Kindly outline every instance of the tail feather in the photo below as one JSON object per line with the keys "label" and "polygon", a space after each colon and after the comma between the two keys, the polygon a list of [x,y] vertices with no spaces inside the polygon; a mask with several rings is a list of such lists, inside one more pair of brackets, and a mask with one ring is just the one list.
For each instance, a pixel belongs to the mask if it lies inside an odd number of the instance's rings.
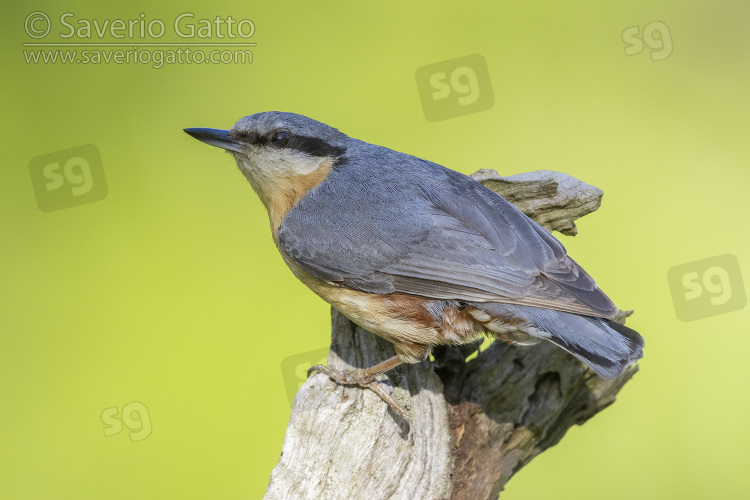
{"label": "tail feather", "polygon": [[534,307],[509,304],[488,303],[480,304],[472,304],[488,313],[491,317],[516,318],[517,329],[534,337],[545,339],[564,349],[588,365],[599,375],[607,379],[614,379],[620,376],[626,368],[641,358],[645,340],[635,331],[625,326],[606,319],[579,315]]}

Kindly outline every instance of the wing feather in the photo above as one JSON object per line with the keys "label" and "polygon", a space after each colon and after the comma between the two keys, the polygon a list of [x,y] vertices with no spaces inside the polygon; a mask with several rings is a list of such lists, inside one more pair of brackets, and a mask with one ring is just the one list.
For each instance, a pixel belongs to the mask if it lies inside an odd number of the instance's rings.
{"label": "wing feather", "polygon": [[[495,193],[468,177],[431,163],[388,150],[393,168],[365,169],[361,162],[353,161],[336,170],[287,214],[279,230],[280,248],[303,269],[314,276],[354,289],[374,293],[405,293],[440,299],[521,304],[601,317],[613,317],[618,310],[591,278],[566,252],[562,244],[547,231]],[[419,162],[419,168],[403,165],[403,156]],[[373,181],[373,176],[380,176],[379,183]]]}

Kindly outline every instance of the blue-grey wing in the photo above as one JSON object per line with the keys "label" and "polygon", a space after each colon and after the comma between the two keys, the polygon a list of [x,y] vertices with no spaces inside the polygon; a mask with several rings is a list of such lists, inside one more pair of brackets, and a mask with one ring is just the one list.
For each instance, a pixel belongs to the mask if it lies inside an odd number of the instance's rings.
{"label": "blue-grey wing", "polygon": [[498,195],[467,176],[421,160],[412,159],[419,162],[419,168],[399,168],[374,172],[359,168],[337,169],[286,215],[279,230],[280,248],[304,270],[312,275],[353,289],[374,293],[405,293],[440,299],[488,302],[507,302],[606,317],[613,316],[618,310],[586,272],[566,254],[564,247],[551,234]]}

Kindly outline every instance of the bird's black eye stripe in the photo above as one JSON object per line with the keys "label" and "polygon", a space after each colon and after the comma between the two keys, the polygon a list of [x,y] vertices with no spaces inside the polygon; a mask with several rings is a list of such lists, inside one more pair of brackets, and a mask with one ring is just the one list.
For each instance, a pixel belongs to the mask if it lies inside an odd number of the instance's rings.
{"label": "bird's black eye stripe", "polygon": [[290,142],[289,147],[316,157],[341,157],[345,152],[344,148],[332,145],[325,141],[319,138],[303,136],[294,136]]}
{"label": "bird's black eye stripe", "polygon": [[286,130],[275,130],[266,134],[235,133],[237,138],[251,144],[260,146],[269,145],[280,148],[287,148],[296,150],[317,157],[339,157],[343,156],[345,152],[344,148],[332,145],[324,140],[319,138],[306,136],[296,135]]}
{"label": "bird's black eye stripe", "polygon": [[256,145],[265,143],[265,138],[254,133],[243,131],[239,131],[233,130],[229,133],[233,138],[244,143]]}

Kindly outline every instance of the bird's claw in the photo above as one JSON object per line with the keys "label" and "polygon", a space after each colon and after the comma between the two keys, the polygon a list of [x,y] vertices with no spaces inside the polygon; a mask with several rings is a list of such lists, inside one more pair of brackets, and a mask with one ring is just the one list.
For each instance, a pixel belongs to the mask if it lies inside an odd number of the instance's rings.
{"label": "bird's claw", "polygon": [[344,385],[357,385],[361,387],[370,389],[380,397],[399,417],[403,422],[404,435],[408,435],[410,431],[410,424],[405,411],[372,375],[366,375],[364,370],[360,369],[354,370],[333,370],[324,365],[315,365],[308,369],[307,375],[308,379],[315,372],[323,374],[335,381]]}
{"label": "bird's claw", "polygon": [[306,378],[310,378],[311,375],[315,372],[323,373],[324,374],[328,375],[328,369],[325,365],[319,364],[317,365],[311,366],[308,370],[306,376]]}

